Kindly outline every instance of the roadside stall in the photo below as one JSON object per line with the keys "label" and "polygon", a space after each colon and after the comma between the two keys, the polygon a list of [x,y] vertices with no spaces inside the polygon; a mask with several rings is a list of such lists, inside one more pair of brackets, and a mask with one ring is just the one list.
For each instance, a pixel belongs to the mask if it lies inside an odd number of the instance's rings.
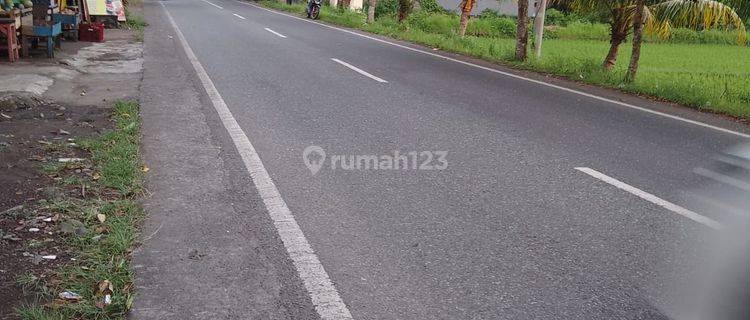
{"label": "roadside stall", "polygon": [[78,0],[61,0],[60,7],[60,12],[53,14],[53,21],[61,23],[63,35],[68,39],[75,41],[78,41],[78,29],[82,19],[81,12]]}
{"label": "roadside stall", "polygon": [[31,50],[42,46],[48,58],[53,58],[55,49],[61,47],[62,40],[104,42],[104,26],[116,27],[118,23],[126,20],[125,9],[122,0],[0,0],[0,59],[4,60],[7,52],[8,61],[12,62],[16,61],[21,57],[29,57]]}

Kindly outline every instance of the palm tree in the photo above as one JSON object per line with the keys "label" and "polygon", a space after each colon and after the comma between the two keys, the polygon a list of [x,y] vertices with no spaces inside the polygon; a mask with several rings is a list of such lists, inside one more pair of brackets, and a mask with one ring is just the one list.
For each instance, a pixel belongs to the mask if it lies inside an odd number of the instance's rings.
{"label": "palm tree", "polygon": [[645,11],[645,0],[637,0],[634,16],[633,29],[633,40],[631,57],[625,81],[628,82],[634,82],[637,72],[640,55],[644,22],[643,16]]}
{"label": "palm tree", "polygon": [[377,0],[369,0],[368,3],[367,22],[368,23],[373,23],[375,18],[375,9],[377,4]]}
{"label": "palm tree", "polygon": [[462,38],[465,34],[471,12],[476,2],[475,0],[462,0],[459,6],[461,10],[460,22],[459,27],[459,34]]}
{"label": "palm tree", "polygon": [[527,21],[528,15],[528,0],[518,0],[517,25],[515,59],[521,61],[525,61],[527,57],[528,35]]}
{"label": "palm tree", "polygon": [[[745,28],[741,18],[731,7],[721,2],[713,0],[644,0],[642,18],[645,32],[667,37],[672,27],[686,27],[700,29],[721,27],[738,31],[738,40],[744,41],[744,32]],[[619,47],[627,38],[630,33],[630,27],[633,23],[636,12],[636,5],[638,0],[550,0],[554,3],[564,4],[579,12],[607,12],[610,16],[610,49],[603,63],[603,67],[608,70],[612,69],[615,64]],[[746,0],[724,0],[728,2],[734,1],[738,3]]]}
{"label": "palm tree", "polygon": [[745,20],[750,19],[750,1],[744,0],[721,0],[719,1],[733,8],[738,15]]}

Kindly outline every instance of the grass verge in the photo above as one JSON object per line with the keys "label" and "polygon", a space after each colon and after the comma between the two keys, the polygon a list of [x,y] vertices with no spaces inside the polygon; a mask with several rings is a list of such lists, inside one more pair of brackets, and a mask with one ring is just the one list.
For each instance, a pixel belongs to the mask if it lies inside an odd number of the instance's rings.
{"label": "grass verge", "polygon": [[[552,39],[544,41],[544,56],[521,63],[513,60],[515,39],[498,36],[472,36],[468,31],[466,37],[459,37],[452,26],[445,22],[442,14],[413,13],[404,23],[399,23],[391,16],[381,16],[372,24],[365,23],[365,16],[358,12],[336,9],[324,6],[321,11],[320,19],[326,22],[390,37],[519,68],[543,72],[565,77],[577,81],[613,88],[682,104],[704,110],[750,119],[750,64],[744,63],[750,55],[750,47],[712,44],[692,44],[648,43],[643,45],[639,75],[634,83],[623,82],[630,54],[630,47],[627,43],[621,46],[617,64],[612,72],[604,72],[600,66],[609,48],[608,42],[603,40]],[[302,4],[289,5],[275,1],[265,0],[258,3],[270,8],[301,14],[305,11]],[[473,32],[479,34],[508,33],[497,24],[497,29],[474,27],[478,30],[485,29],[490,31]],[[480,19],[472,19],[468,24],[470,29]]]}
{"label": "grass verge", "polygon": [[[131,252],[136,238],[136,226],[143,213],[135,201],[141,190],[141,177],[144,167],[139,167],[139,130],[140,126],[137,102],[115,102],[112,118],[115,124],[115,129],[96,138],[79,141],[78,145],[88,156],[80,165],[93,173],[89,176],[76,175],[77,171],[68,170],[64,167],[56,168],[59,176],[56,197],[38,202],[38,210],[52,214],[59,230],[56,234],[66,249],[69,262],[62,262],[55,270],[43,275],[26,274],[16,280],[25,290],[33,292],[38,298],[35,304],[21,307],[16,310],[19,317],[25,320],[62,319],[124,319],[133,299],[132,276],[129,264]],[[68,291],[79,296],[74,298],[62,298],[59,293]]]}

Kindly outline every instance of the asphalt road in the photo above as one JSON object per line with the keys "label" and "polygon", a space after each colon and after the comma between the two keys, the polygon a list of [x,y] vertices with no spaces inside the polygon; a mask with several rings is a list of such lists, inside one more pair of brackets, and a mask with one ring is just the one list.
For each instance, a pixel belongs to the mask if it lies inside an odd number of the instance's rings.
{"label": "asphalt road", "polygon": [[[282,15],[234,0],[169,0],[148,9],[165,24],[167,10],[249,140],[354,319],[666,319],[675,302],[673,283],[690,276],[703,239],[716,231],[673,209],[662,207],[579,170],[586,167],[689,211],[690,190],[705,180],[691,171],[707,164],[715,153],[744,140],[741,136],[466,65]],[[319,145],[329,155],[385,155],[418,151],[447,151],[448,168],[439,170],[332,170],[329,163],[313,176],[301,159],[305,147]],[[615,93],[537,77],[547,81],[720,126],[735,127],[723,120]],[[245,175],[233,149],[225,149],[219,156],[226,159],[232,175]],[[210,109],[204,109],[211,133],[225,130]],[[269,223],[241,216],[223,215],[240,225]],[[267,269],[290,269],[290,261],[266,259]],[[276,297],[300,300],[299,305],[310,304],[299,292]],[[701,211],[703,217],[721,222],[724,217]],[[304,290],[298,278],[286,290]],[[241,295],[229,301],[213,301],[213,305],[242,301]],[[202,300],[193,297],[192,306],[199,309]],[[248,210],[263,211],[252,194],[256,206]],[[305,317],[288,311],[286,318]],[[268,254],[278,256],[282,247]],[[228,239],[226,245],[242,245]],[[275,237],[271,231],[258,234]]]}

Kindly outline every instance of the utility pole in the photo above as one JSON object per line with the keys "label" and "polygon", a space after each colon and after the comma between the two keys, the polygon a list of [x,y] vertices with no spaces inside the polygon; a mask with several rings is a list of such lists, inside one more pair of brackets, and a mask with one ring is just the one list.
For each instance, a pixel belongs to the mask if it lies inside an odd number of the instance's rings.
{"label": "utility pole", "polygon": [[[547,4],[548,0],[537,0],[536,3],[537,9],[534,22],[534,38],[535,54],[536,58],[540,58],[542,50],[542,41],[545,21],[546,9]],[[521,0],[519,1],[525,1]]]}

